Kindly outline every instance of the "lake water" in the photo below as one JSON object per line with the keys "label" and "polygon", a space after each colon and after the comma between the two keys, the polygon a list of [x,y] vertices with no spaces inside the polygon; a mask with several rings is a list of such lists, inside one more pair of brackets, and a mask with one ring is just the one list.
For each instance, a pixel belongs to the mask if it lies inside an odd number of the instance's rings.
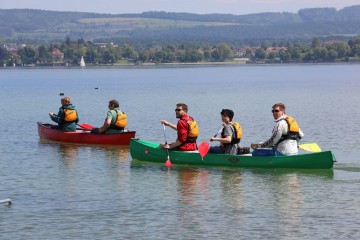
{"label": "lake water", "polygon": [[[10,208],[0,204],[0,239],[233,239],[359,239],[360,209],[360,163],[359,126],[360,110],[360,66],[348,64],[330,64],[326,65],[265,65],[141,67],[74,69],[28,69],[12,68],[0,69],[1,118],[0,159],[0,199],[11,198],[14,203]],[[137,131],[137,138],[159,142],[163,141],[161,118],[176,123],[174,109],[177,102],[186,102],[189,107],[189,114],[196,119],[200,127],[199,143],[208,139],[215,134],[221,125],[220,111],[224,108],[234,109],[234,120],[241,122],[244,132],[241,146],[248,146],[253,142],[265,141],[270,135],[274,123],[270,109],[275,102],[283,102],[287,107],[286,112],[296,118],[305,135],[301,143],[316,142],[325,150],[332,150],[337,160],[332,170],[278,170],[216,168],[189,166],[178,166],[168,169],[162,165],[132,161],[128,147],[81,146],[40,141],[37,132],[36,121],[49,122],[48,111],[57,112],[60,105],[60,92],[71,98],[79,113],[81,122],[101,126],[106,115],[108,101],[114,98],[120,101],[121,109],[127,113],[129,119],[128,128]],[[168,138],[173,141],[176,136],[175,130],[167,129]]]}

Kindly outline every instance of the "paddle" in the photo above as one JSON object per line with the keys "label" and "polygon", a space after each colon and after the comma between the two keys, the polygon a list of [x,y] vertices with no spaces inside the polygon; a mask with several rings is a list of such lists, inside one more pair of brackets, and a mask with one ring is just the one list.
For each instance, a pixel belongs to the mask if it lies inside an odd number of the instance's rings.
{"label": "paddle", "polygon": [[79,126],[83,129],[86,130],[90,130],[91,131],[94,127],[92,125],[84,123],[80,123],[82,124],[76,124]]}
{"label": "paddle", "polygon": [[[86,123],[83,123],[79,124],[75,124],[82,128],[82,130],[87,130],[91,131],[94,127],[91,125]],[[59,115],[54,114],[53,115],[57,117]]]}
{"label": "paddle", "polygon": [[[209,150],[210,146],[210,144],[212,140],[211,140],[207,142],[202,142],[198,147],[198,149],[199,153],[202,158],[203,159],[207,154]],[[223,129],[222,127],[213,137],[216,137]]]}
{"label": "paddle", "polygon": [[[167,159],[165,163],[165,166],[169,167],[173,166],[173,165],[170,160],[169,154],[169,150],[167,149],[166,148],[167,154]],[[165,143],[167,146],[167,142],[166,131],[165,126],[163,123],[163,127],[164,137]]]}
{"label": "paddle", "polygon": [[321,149],[317,143],[308,143],[306,144],[300,144],[299,147],[300,148],[306,151],[315,152],[321,152]]}

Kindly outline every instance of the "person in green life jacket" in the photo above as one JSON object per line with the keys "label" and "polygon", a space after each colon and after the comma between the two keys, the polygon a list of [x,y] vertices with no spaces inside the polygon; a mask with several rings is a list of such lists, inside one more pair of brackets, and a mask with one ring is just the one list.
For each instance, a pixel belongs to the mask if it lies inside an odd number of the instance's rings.
{"label": "person in green life jacket", "polygon": [[61,99],[61,103],[62,105],[59,109],[59,111],[57,115],[52,112],[49,112],[49,115],[52,121],[58,123],[58,127],[59,129],[67,132],[71,132],[76,131],[76,125],[79,121],[78,115],[74,105],[72,105],[71,100],[69,97],[65,97]]}
{"label": "person in green life jacket", "polygon": [[109,110],[107,114],[106,118],[102,127],[98,128],[94,128],[91,132],[91,133],[96,134],[103,133],[107,134],[111,134],[123,132],[127,124],[127,115],[123,112],[120,110],[118,101],[113,99],[109,101],[109,105],[108,106]]}

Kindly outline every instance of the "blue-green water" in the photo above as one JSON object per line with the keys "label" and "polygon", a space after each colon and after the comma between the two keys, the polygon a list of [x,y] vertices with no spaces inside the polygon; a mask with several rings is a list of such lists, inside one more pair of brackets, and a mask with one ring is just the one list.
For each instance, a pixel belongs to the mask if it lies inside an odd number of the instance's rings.
{"label": "blue-green water", "polygon": [[[72,69],[29,69],[9,68],[0,70],[1,121],[0,156],[0,199],[11,198],[14,204],[10,207],[0,205],[0,239],[193,239],[197,238],[224,239],[358,239],[360,234],[358,228],[360,222],[359,187],[360,180],[359,111],[360,65],[329,65],[253,65],[229,66],[124,68]],[[200,127],[199,143],[210,138],[220,127],[220,112],[222,108],[232,108],[235,113],[234,120],[241,122],[245,134],[240,145],[249,146],[251,142],[263,141],[270,137],[273,124],[271,106],[276,102],[284,102],[288,113],[296,118],[305,134],[302,143],[316,142],[325,150],[332,150],[337,160],[333,170],[324,171],[240,169],[176,166],[170,169],[161,165],[132,161],[128,147],[82,146],[43,142],[38,139],[36,121],[49,122],[48,111],[57,112],[60,104],[59,92],[71,97],[80,114],[80,121],[97,126],[101,125],[106,115],[108,101],[114,98],[120,101],[121,109],[129,115],[128,129],[136,130],[138,138],[159,142],[163,141],[161,118],[176,123],[174,109],[177,102],[186,102],[189,107],[189,114],[196,119]],[[168,129],[167,134],[170,141],[176,138],[175,132]]]}

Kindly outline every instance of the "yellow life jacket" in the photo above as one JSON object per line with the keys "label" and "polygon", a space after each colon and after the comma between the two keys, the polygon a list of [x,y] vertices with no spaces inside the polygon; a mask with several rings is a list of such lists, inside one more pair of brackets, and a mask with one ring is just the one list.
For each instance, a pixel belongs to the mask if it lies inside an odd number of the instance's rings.
{"label": "yellow life jacket", "polygon": [[231,142],[232,144],[235,143],[239,143],[242,137],[243,132],[241,127],[239,123],[237,122],[230,122],[230,123],[233,127],[235,131],[235,134],[236,138],[234,140],[233,138]]}
{"label": "yellow life jacket", "polygon": [[237,122],[229,122],[233,127],[235,134],[235,138],[232,137],[232,139],[230,143],[223,143],[219,144],[223,147],[226,147],[233,144],[238,144],[240,141],[242,137],[242,129],[239,123]]}
{"label": "yellow life jacket", "polygon": [[64,121],[67,122],[74,122],[76,121],[78,117],[77,118],[77,113],[75,109],[62,108],[64,109]]}
{"label": "yellow life jacket", "polygon": [[287,139],[300,140],[301,138],[299,132],[299,126],[295,119],[293,117],[289,116],[288,115],[285,119],[288,125],[288,134],[285,136],[283,136],[284,140]]}
{"label": "yellow life jacket", "polygon": [[197,138],[199,134],[199,128],[196,122],[193,118],[189,117],[186,121],[185,119],[183,120],[187,122],[187,123],[189,127],[188,130],[188,134],[186,142],[196,142]]}
{"label": "yellow life jacket", "polygon": [[115,120],[114,126],[121,128],[125,128],[127,124],[127,115],[124,113],[120,111],[116,110],[115,111],[117,115],[116,122]]}

